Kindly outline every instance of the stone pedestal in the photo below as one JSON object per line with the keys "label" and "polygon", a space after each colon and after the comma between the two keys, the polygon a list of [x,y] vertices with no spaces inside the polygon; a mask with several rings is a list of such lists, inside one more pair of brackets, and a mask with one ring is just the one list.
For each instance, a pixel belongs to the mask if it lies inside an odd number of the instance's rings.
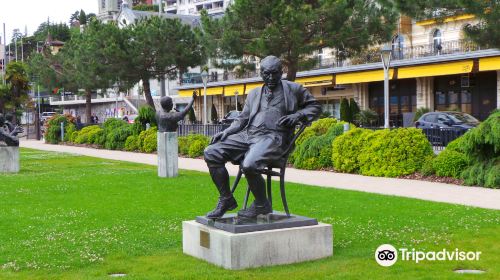
{"label": "stone pedestal", "polygon": [[177,132],[158,132],[157,137],[157,144],[158,166],[158,176],[166,178],[177,177],[178,175],[178,145]]}
{"label": "stone pedestal", "polygon": [[257,267],[296,263],[328,257],[333,255],[333,246],[332,225],[319,223],[318,225],[288,228],[242,233],[232,233],[221,230],[192,221],[183,221],[183,252],[189,255],[228,269],[235,270]]}
{"label": "stone pedestal", "polygon": [[0,146],[0,173],[15,173],[19,172],[20,168],[20,162],[19,147],[7,146],[6,147]]}

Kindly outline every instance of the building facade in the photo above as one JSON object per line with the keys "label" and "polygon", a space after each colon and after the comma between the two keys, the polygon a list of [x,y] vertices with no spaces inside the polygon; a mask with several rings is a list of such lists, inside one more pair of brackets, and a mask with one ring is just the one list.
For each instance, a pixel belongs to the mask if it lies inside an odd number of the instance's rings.
{"label": "building facade", "polygon": [[[417,21],[406,17],[401,17],[398,29],[392,40],[392,57],[390,75],[390,120],[392,126],[412,126],[413,115],[418,108],[427,108],[433,111],[445,111],[449,110],[466,112],[481,120],[485,119],[493,109],[500,108],[500,51],[496,49],[485,49],[466,39],[462,30],[465,25],[477,23],[476,19],[471,14],[446,18],[442,21],[428,20]],[[332,50],[325,49],[313,54],[319,60],[314,70],[298,72],[296,82],[306,86],[322,104],[324,111],[335,117],[340,117],[340,102],[342,98],[354,98],[362,109],[371,109],[378,113],[381,125],[383,123],[384,91],[383,84],[384,74],[378,46],[357,57],[341,58]],[[235,100],[238,96],[239,103],[244,101],[245,95],[251,89],[262,84],[261,79],[253,72],[254,77],[243,79],[221,79],[208,84],[207,94],[209,102],[208,109],[214,104],[219,116],[236,109]],[[179,96],[190,96],[193,90],[203,93],[201,84],[178,86]],[[197,118],[201,119],[201,98],[196,105]]]}

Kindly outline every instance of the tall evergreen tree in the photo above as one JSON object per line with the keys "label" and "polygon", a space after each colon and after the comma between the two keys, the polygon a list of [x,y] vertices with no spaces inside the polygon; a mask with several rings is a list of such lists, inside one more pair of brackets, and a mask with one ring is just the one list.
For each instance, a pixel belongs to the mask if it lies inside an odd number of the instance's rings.
{"label": "tall evergreen tree", "polygon": [[124,46],[123,32],[114,24],[105,24],[95,20],[90,22],[85,30],[76,36],[61,50],[62,56],[62,72],[65,78],[65,82],[74,86],[75,90],[84,89],[86,100],[86,122],[91,123],[91,104],[92,92],[98,89],[106,89],[111,87],[119,78],[120,73],[124,70],[124,65],[128,60],[124,51]]}
{"label": "tall evergreen tree", "polygon": [[125,31],[128,37],[126,41],[127,45],[125,49],[127,53],[127,63],[126,71],[122,72],[122,79],[127,81],[133,84],[142,81],[145,97],[149,106],[155,108],[151,94],[150,79],[160,79],[166,75],[173,79],[177,76],[178,72],[186,71],[190,67],[194,67],[203,63],[203,47],[198,40],[190,26],[183,24],[180,20],[176,19],[161,18],[156,16],[148,18],[143,18],[136,23],[127,27]]}
{"label": "tall evergreen tree", "polygon": [[349,103],[349,107],[350,119],[352,123],[355,119],[356,120],[358,113],[359,115],[360,109],[357,103],[354,99],[355,98],[350,98]]}
{"label": "tall evergreen tree", "polygon": [[223,58],[240,58],[244,55],[253,55],[261,58],[271,54],[280,57],[283,61],[286,68],[287,80],[295,80],[296,74],[301,65],[312,66],[311,53],[325,47],[330,47],[350,53],[357,52],[369,45],[387,41],[395,28],[397,14],[391,9],[373,0],[354,0],[350,1],[332,0],[285,1],[281,0],[239,0],[229,7],[224,17],[219,20],[210,20],[206,12],[202,17],[203,29],[206,33],[204,37],[212,57]]}
{"label": "tall evergreen tree", "polygon": [[352,122],[351,116],[352,118],[352,116],[350,112],[350,108],[349,104],[348,99],[344,98],[342,98],[340,105],[340,118],[342,121],[351,122]]}

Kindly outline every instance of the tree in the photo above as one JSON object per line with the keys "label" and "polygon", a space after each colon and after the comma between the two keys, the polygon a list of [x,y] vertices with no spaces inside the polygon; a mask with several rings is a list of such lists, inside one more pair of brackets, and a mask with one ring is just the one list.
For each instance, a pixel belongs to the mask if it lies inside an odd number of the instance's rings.
{"label": "tree", "polygon": [[82,27],[82,25],[86,25],[87,23],[87,18],[86,13],[82,10],[81,9],[79,16],[79,23]]}
{"label": "tree", "polygon": [[384,6],[373,0],[356,0],[348,1],[326,0],[291,1],[273,0],[240,0],[231,5],[222,19],[211,20],[205,12],[202,16],[203,31],[212,57],[221,58],[240,58],[244,55],[253,55],[261,58],[271,54],[281,58],[286,68],[288,80],[295,80],[296,73],[302,65],[305,69],[312,66],[311,54],[315,51],[327,47],[350,53],[358,52],[369,45],[387,41],[395,28],[397,14],[389,7]]}
{"label": "tree", "polygon": [[191,107],[188,113],[188,118],[191,124],[195,124],[196,122],[196,117],[195,112],[193,108],[194,107]]}
{"label": "tree", "polygon": [[35,31],[33,35],[36,42],[40,42],[41,41],[45,42],[49,34],[53,40],[58,40],[64,42],[68,42],[71,38],[71,33],[69,27],[65,23],[61,23],[55,24],[45,22],[40,24],[36,31]]}
{"label": "tree", "polygon": [[211,119],[212,123],[216,124],[218,121],[218,115],[217,110],[214,103],[213,105],[212,103],[211,112]]}
{"label": "tree", "polygon": [[64,83],[74,87],[75,92],[83,88],[86,98],[86,122],[91,123],[91,104],[92,92],[98,89],[106,89],[112,87],[115,82],[118,81],[120,74],[124,69],[124,64],[128,59],[125,54],[124,49],[125,42],[122,31],[113,23],[106,24],[96,20],[92,20],[82,33],[78,34],[61,50],[62,72]]}
{"label": "tree", "polygon": [[75,27],[75,26],[79,26],[80,10],[79,12],[78,10],[71,14],[69,21],[70,25],[70,26]]}
{"label": "tree", "polygon": [[148,18],[144,18],[132,25],[127,26],[124,30],[127,36],[125,49],[127,53],[126,61],[128,62],[126,71],[122,72],[122,80],[125,80],[132,84],[142,81],[145,97],[149,106],[155,108],[151,94],[150,79],[161,79],[166,75],[175,80],[178,72],[182,73],[190,67],[198,66],[204,61],[203,56],[204,53],[202,44],[198,40],[194,33],[188,25],[182,24],[180,20],[176,19],[162,18],[154,16]]}
{"label": "tree", "polygon": [[28,92],[30,88],[29,83],[27,72],[27,65],[21,62],[16,62],[14,61],[7,64],[5,77],[7,85],[0,88],[0,111],[5,113],[8,111],[17,113],[17,109],[18,110],[28,103],[29,99]]}
{"label": "tree", "polygon": [[349,108],[350,118],[351,122],[355,120],[360,111],[360,109],[357,103],[354,99],[355,98],[350,98],[349,103]]}
{"label": "tree", "polygon": [[468,36],[481,45],[487,47],[495,48],[500,47],[500,29],[497,27],[500,26],[500,2],[496,0],[474,1],[454,0],[434,1],[436,0],[416,0],[412,1],[396,0],[385,0],[381,1],[385,5],[394,5],[396,9],[407,15],[417,18],[436,18],[438,22],[443,20],[447,17],[464,14],[473,14],[479,20],[478,24],[465,26],[464,30]]}
{"label": "tree", "polygon": [[351,115],[350,111],[349,104],[348,100],[346,98],[342,98],[340,106],[340,119],[343,121],[348,122],[352,122]]}

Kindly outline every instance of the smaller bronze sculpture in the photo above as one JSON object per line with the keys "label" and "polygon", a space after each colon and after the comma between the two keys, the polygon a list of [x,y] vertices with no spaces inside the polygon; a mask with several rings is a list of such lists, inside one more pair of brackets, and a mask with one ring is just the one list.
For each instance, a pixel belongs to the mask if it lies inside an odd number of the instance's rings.
{"label": "smaller bronze sculpture", "polygon": [[195,90],[193,93],[193,97],[189,104],[180,112],[171,112],[173,108],[173,102],[171,97],[165,96],[161,98],[160,102],[162,109],[161,111],[157,111],[156,116],[158,127],[158,132],[176,132],[178,128],[178,122],[184,118],[192,107],[197,95]]}
{"label": "smaller bronze sculpture", "polygon": [[0,116],[0,142],[4,142],[7,146],[19,146],[19,140],[17,137],[18,134],[23,132],[23,131],[22,127],[18,126],[14,126],[11,121],[12,121],[12,117],[9,117],[9,121],[6,121],[5,117],[1,113]]}

